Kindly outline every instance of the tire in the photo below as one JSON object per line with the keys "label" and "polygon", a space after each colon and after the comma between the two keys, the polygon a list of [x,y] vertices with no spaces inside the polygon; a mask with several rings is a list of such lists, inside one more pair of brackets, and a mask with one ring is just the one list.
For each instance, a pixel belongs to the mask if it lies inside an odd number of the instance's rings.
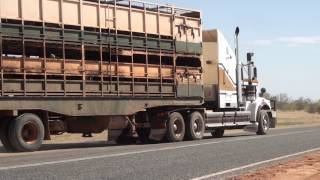
{"label": "tire", "polygon": [[263,110],[262,109],[259,113],[258,118],[258,128],[257,135],[266,135],[268,132],[270,128],[270,120],[269,116],[267,112]]}
{"label": "tire", "polygon": [[9,139],[9,126],[11,121],[7,120],[0,120],[0,139],[6,151],[11,152],[17,151],[16,150],[13,146]]}
{"label": "tire", "polygon": [[202,115],[198,112],[193,112],[189,117],[186,124],[186,139],[189,140],[200,140],[203,138],[205,129],[205,123]]}
{"label": "tire", "polygon": [[172,142],[178,142],[183,141],[185,134],[185,123],[183,117],[180,113],[176,112],[175,112],[171,114],[170,113],[169,118],[166,124],[167,128],[166,137],[167,141]]}
{"label": "tire", "polygon": [[221,128],[217,128],[219,129],[216,129],[212,132],[211,133],[212,137],[217,138],[222,138],[224,135],[225,129]]}
{"label": "tire", "polygon": [[41,146],[43,142],[45,130],[44,131],[44,126],[40,118],[37,116],[33,114],[23,114],[15,119],[11,124],[10,122],[9,133],[9,139],[14,148],[18,151],[23,152],[30,152],[38,150]]}

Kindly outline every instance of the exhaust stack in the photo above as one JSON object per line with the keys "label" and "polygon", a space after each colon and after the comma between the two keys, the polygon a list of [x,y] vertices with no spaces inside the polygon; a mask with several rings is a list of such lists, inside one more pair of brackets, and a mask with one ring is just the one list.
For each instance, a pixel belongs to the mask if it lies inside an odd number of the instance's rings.
{"label": "exhaust stack", "polygon": [[236,61],[237,65],[236,70],[236,77],[237,93],[237,97],[238,107],[241,108],[239,107],[243,104],[242,93],[242,88],[241,75],[241,71],[242,67],[239,57],[239,35],[240,31],[239,27],[237,27],[235,33],[236,48],[235,52],[236,56]]}

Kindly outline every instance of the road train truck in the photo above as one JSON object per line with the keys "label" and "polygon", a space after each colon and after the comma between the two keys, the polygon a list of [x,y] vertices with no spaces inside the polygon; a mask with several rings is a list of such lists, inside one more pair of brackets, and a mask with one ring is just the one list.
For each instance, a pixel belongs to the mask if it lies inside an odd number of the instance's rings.
{"label": "road train truck", "polygon": [[[201,140],[206,132],[215,137],[222,137],[226,129],[249,129],[260,135],[266,134],[270,128],[275,128],[276,122],[275,103],[258,95],[258,87],[257,70],[252,59],[254,53],[248,53],[244,64],[240,61],[238,48],[232,49],[220,31],[216,30],[203,31],[200,11],[180,8],[170,5],[162,5],[132,0],[0,0],[0,131],[1,141],[6,150],[19,152],[39,150],[44,140],[50,140],[51,135],[60,135],[64,133],[77,133],[85,135],[108,132],[107,140],[124,143],[136,138],[139,142],[177,142],[185,140]],[[238,41],[239,28],[234,35]]]}

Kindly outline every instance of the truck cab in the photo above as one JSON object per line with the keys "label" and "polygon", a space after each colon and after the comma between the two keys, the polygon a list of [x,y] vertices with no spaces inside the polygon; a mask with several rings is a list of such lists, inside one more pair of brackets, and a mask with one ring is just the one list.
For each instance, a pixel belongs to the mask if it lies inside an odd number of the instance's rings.
{"label": "truck cab", "polygon": [[[274,128],[276,123],[275,102],[262,97],[264,92],[259,95],[257,90],[259,85],[259,82],[257,76],[257,70],[252,59],[254,53],[247,53],[247,61],[244,65],[240,60],[237,60],[237,47],[235,51],[231,48],[226,39],[220,31],[216,29],[213,30],[208,30],[203,32],[203,72],[204,99],[206,106],[207,125],[207,129],[223,129],[228,128],[232,129],[237,128],[244,128],[258,133],[259,134],[266,134],[269,128]],[[262,116],[268,116],[269,121],[263,120]]]}

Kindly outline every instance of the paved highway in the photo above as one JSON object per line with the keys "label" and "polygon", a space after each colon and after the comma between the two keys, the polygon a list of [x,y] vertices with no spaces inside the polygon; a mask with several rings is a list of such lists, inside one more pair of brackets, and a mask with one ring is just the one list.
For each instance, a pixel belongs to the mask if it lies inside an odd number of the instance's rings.
{"label": "paved highway", "polygon": [[225,138],[219,139],[208,138],[200,141],[165,144],[116,146],[108,145],[104,142],[77,144],[51,144],[45,145],[41,151],[32,153],[13,154],[7,153],[0,146],[0,179],[85,179],[130,179],[128,180],[138,179],[221,179],[235,175],[248,170],[260,167],[296,156],[310,151],[320,150],[320,126],[310,127],[287,129],[276,129],[271,131],[269,135],[265,136],[257,136],[246,132],[227,134]]}

